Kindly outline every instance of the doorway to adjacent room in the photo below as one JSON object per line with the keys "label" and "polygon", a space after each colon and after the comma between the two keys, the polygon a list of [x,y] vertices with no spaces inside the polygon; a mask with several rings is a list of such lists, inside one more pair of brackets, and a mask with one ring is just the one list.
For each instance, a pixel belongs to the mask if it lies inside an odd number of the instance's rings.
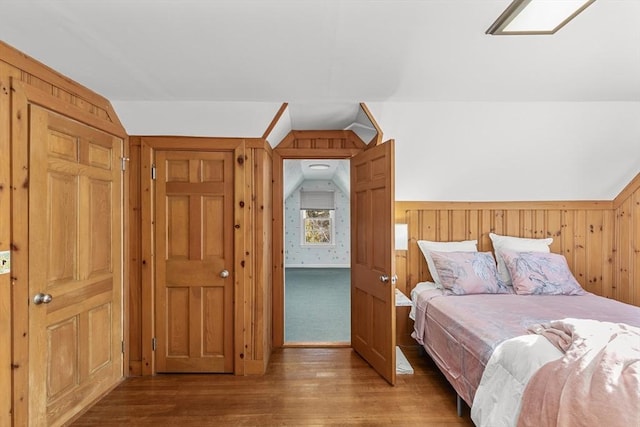
{"label": "doorway to adjacent room", "polygon": [[323,346],[350,345],[350,323],[351,311],[350,290],[351,286],[350,263],[350,230],[349,159],[285,159],[284,164],[283,188],[284,260],[284,340],[287,345],[296,346],[319,345]]}

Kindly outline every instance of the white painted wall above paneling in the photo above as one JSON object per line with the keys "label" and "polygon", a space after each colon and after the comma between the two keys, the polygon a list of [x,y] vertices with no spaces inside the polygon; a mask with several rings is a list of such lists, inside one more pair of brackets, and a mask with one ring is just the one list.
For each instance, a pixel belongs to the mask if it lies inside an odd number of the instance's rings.
{"label": "white painted wall above paneling", "polygon": [[368,106],[387,135],[396,139],[396,200],[474,201],[595,200],[612,200],[640,171],[640,103],[636,102],[524,102],[520,103],[482,102],[435,102],[431,103],[372,103]]}

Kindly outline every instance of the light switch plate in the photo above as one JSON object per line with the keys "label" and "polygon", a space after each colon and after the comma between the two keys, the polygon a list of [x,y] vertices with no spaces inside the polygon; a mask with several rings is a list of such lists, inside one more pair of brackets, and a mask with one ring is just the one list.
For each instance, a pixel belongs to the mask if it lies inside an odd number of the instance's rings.
{"label": "light switch plate", "polygon": [[1,251],[0,254],[0,274],[6,274],[10,273],[11,267],[10,262],[11,264],[10,257],[10,251]]}

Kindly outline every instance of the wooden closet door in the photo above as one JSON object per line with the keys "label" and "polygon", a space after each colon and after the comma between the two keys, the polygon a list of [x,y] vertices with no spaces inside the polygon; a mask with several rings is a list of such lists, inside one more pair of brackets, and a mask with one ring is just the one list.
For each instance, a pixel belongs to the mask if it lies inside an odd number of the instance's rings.
{"label": "wooden closet door", "polygon": [[39,107],[30,105],[29,166],[29,426],[60,425],[86,407],[113,387],[123,376],[122,356],[121,261],[122,210],[120,157],[122,149],[122,140]]}
{"label": "wooden closet door", "polygon": [[232,151],[218,152],[158,151],[156,157],[157,178],[156,183],[156,332],[157,336],[156,367],[158,372],[233,372],[233,197],[233,155]]}

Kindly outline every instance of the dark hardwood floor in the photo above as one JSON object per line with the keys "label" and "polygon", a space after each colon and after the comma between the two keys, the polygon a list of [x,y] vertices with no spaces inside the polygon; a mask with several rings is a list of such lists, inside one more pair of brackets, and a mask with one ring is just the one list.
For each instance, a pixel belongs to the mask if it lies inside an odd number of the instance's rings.
{"label": "dark hardwood floor", "polygon": [[402,348],[415,371],[414,375],[398,375],[396,387],[391,387],[356,354],[349,348],[290,348],[274,351],[268,371],[264,376],[247,376],[187,374],[165,374],[152,377],[133,377],[126,380],[74,422],[73,426],[128,426],[145,425],[168,426],[223,426],[238,425],[253,426],[276,425],[300,426],[321,425],[473,426],[466,406],[462,419],[456,415],[456,398],[453,390],[428,356],[418,355],[418,346]]}

